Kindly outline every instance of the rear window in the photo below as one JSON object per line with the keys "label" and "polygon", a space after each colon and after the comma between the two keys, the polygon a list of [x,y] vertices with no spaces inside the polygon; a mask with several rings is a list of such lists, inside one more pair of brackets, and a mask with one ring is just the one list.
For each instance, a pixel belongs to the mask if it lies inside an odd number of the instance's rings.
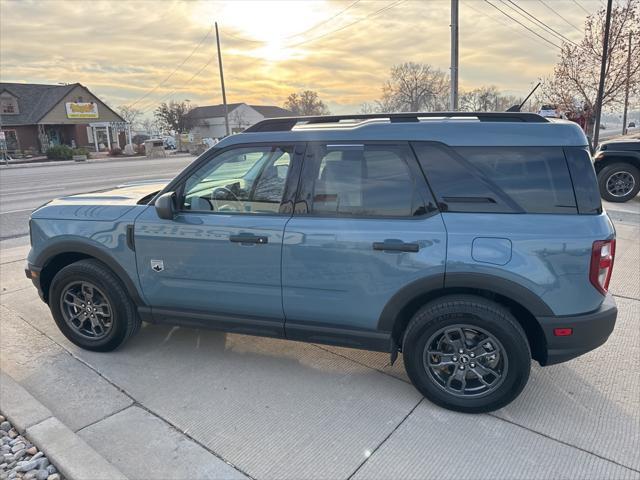
{"label": "rear window", "polygon": [[575,196],[563,149],[558,147],[448,147],[443,144],[425,143],[414,144],[422,168],[443,209],[450,211],[512,213],[577,213]]}

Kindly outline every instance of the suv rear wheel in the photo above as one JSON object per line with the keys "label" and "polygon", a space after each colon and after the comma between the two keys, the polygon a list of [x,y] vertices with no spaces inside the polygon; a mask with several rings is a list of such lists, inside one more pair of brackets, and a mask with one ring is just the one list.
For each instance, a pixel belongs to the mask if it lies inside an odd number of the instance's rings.
{"label": "suv rear wheel", "polygon": [[530,371],[531,353],[524,331],[509,311],[500,305],[480,297],[469,295],[451,295],[428,303],[417,312],[409,323],[404,337],[403,352],[406,371],[416,388],[431,401],[443,407],[462,412],[475,413],[493,411],[506,405],[516,398],[526,385]]}
{"label": "suv rear wheel", "polygon": [[103,264],[96,260],[83,260],[64,267],[58,272],[52,281],[49,297],[49,305],[56,323],[61,331],[70,341],[84,349],[103,352],[114,350],[140,329],[141,322],[132,301],[116,276]]}
{"label": "suv rear wheel", "polygon": [[615,163],[602,168],[598,175],[598,181],[601,194],[605,200],[613,202],[625,202],[635,197],[640,189],[640,172],[635,166],[628,163]]}

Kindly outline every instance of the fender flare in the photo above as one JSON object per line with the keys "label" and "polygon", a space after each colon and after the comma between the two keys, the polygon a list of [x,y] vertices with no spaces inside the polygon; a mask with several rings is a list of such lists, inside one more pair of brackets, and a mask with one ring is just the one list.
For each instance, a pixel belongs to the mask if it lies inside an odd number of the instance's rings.
{"label": "fender flare", "polygon": [[463,288],[481,290],[505,297],[527,309],[534,317],[553,316],[554,312],[539,296],[524,286],[508,279],[480,273],[454,272],[427,277],[413,282],[400,289],[386,304],[379,318],[377,327],[378,331],[392,332],[402,310],[412,301],[429,292],[441,291],[444,296],[448,289]]}
{"label": "fender flare", "polygon": [[134,282],[126,271],[115,259],[109,252],[93,243],[86,243],[87,239],[80,240],[65,239],[56,242],[43,249],[36,257],[32,263],[35,266],[43,270],[52,259],[61,254],[77,253],[86,255],[94,258],[105,264],[120,279],[131,298],[138,307],[146,306],[146,302],[142,298]]}

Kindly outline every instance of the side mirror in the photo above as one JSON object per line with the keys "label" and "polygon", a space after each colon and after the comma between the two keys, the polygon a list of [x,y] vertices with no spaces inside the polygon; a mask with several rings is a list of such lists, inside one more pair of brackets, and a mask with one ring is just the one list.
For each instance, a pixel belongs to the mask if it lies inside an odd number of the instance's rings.
{"label": "side mirror", "polygon": [[174,215],[175,209],[174,204],[175,192],[167,192],[158,197],[155,202],[155,208],[158,215],[161,219],[174,220]]}

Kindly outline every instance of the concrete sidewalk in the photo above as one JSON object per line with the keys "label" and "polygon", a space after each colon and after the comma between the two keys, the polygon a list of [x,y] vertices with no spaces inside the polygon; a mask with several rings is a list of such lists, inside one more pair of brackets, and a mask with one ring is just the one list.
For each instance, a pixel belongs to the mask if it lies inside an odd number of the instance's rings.
{"label": "concrete sidewalk", "polygon": [[5,249],[0,257],[0,366],[65,424],[129,478],[248,478],[268,479],[509,478],[621,478],[640,479],[640,378],[637,361],[640,356],[640,226],[617,222],[618,248],[612,286],[620,311],[617,327],[606,345],[569,363],[543,368],[534,365],[530,382],[516,402],[490,415],[465,415],[443,410],[424,400],[407,380],[400,357],[392,368],[387,354],[190,329],[145,325],[139,335],[115,353],[103,354],[84,351],[69,343],[57,329],[47,308],[22,273],[26,246]]}

